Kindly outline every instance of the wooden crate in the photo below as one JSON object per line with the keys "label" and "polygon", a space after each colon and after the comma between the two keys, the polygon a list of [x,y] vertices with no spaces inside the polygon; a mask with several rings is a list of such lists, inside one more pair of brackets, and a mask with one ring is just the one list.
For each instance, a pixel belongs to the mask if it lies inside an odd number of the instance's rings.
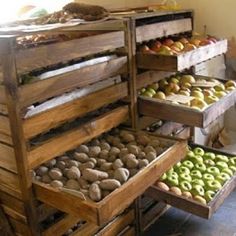
{"label": "wooden crate", "polygon": [[[234,175],[231,179],[224,184],[222,189],[216,194],[212,201],[211,201],[206,205],[204,205],[193,200],[184,198],[185,197],[175,195],[173,193],[162,190],[155,186],[150,187],[146,192],[147,196],[148,196],[159,201],[165,202],[165,203],[180,209],[186,211],[203,218],[210,219],[214,213],[221,206],[224,201],[235,188],[236,186],[236,175]],[[205,146],[195,145],[191,145],[190,143],[190,146],[194,147],[198,146],[204,148],[204,150],[211,152],[218,153],[216,154],[226,155],[230,157],[234,156],[232,154],[215,149],[206,147]]]}
{"label": "wooden crate", "polygon": [[191,51],[177,55],[170,56],[140,53],[138,52],[136,57],[137,63],[137,67],[143,69],[155,70],[170,71],[182,71],[185,69],[189,69],[190,67],[202,62],[206,61],[216,56],[226,53],[227,49],[227,40],[221,40],[217,42],[216,43],[200,47]]}
{"label": "wooden crate", "polygon": [[[231,92],[223,97],[218,101],[209,106],[203,110],[199,111],[183,105],[173,104],[173,103],[157,99],[142,97],[139,98],[139,110],[140,114],[141,114],[161,119],[172,121],[179,123],[185,124],[190,126],[194,126],[204,128],[208,126],[212,122],[226,111],[235,104],[236,98],[236,89]],[[209,77],[204,77],[200,77],[206,79]],[[225,80],[220,80],[223,81]]]}
{"label": "wooden crate", "polygon": [[[126,208],[141,194],[150,186],[154,183],[157,178],[163,173],[172,165],[182,159],[182,158],[186,151],[186,142],[182,141],[173,141],[173,145],[167,150],[163,153],[155,160],[119,188],[111,193],[104,199],[97,203],[89,200],[84,200],[77,196],[51,187],[45,184],[37,182],[34,182],[34,188],[37,199],[50,205],[64,212],[75,215],[78,214],[84,219],[99,225],[103,224]],[[68,203],[73,202],[73,205]]]}

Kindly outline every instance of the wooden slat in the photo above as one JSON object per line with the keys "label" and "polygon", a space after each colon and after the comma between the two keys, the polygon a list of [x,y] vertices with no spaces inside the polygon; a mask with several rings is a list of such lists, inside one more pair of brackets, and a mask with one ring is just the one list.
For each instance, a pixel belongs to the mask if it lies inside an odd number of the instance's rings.
{"label": "wooden slat", "polygon": [[124,46],[124,32],[120,31],[114,32],[101,34],[97,35],[73,40],[54,44],[47,45],[36,48],[21,50],[16,53],[16,64],[18,73],[26,72],[35,69],[59,63],[66,61],[91,55],[109,50],[113,50]]}
{"label": "wooden slat", "polygon": [[2,167],[15,173],[17,173],[16,162],[14,150],[13,148],[7,145],[0,143],[0,167]]}
{"label": "wooden slat", "polygon": [[5,90],[4,86],[0,85],[0,102],[1,104],[5,104],[6,103],[6,99]]}
{"label": "wooden slat", "polygon": [[74,119],[83,115],[87,113],[95,110],[105,105],[116,101],[128,95],[128,91],[127,82],[125,82],[100,90],[83,97],[64,104],[51,109],[46,112],[40,113],[37,115],[25,120],[23,125],[25,137],[30,138],[36,135],[51,129],[67,121]]}
{"label": "wooden slat", "polygon": [[43,163],[57,156],[62,154],[67,151],[72,149],[83,143],[88,141],[102,133],[107,131],[125,121],[128,117],[128,107],[124,106],[116,109],[101,116],[87,123],[81,127],[65,133],[56,137],[37,147],[32,150],[28,153],[28,159],[30,168],[34,168]]}
{"label": "wooden slat", "polygon": [[10,236],[14,234],[12,228],[8,219],[4,211],[4,210],[0,204],[0,234],[3,236]]}
{"label": "wooden slat", "polygon": [[0,115],[0,133],[2,133],[10,136],[11,134],[9,121],[8,117]]}
{"label": "wooden slat", "polygon": [[3,208],[6,214],[12,218],[16,220],[25,224],[27,224],[27,221],[26,216],[19,213],[15,211],[15,210],[4,205],[2,205]]}
{"label": "wooden slat", "polygon": [[115,76],[126,71],[127,71],[127,57],[116,58],[105,62],[90,66],[85,67],[77,70],[52,77],[51,78],[36,82],[31,84],[27,84],[19,88],[20,97],[20,101],[21,107],[24,107],[32,104],[36,102],[39,102],[44,100],[64,93],[76,88],[80,87],[80,88],[107,78]]}
{"label": "wooden slat", "polygon": [[38,221],[41,222],[43,221],[52,215],[58,212],[59,212],[59,210],[50,206],[46,204],[41,204],[37,209]]}
{"label": "wooden slat", "polygon": [[11,146],[13,145],[12,138],[12,137],[6,134],[0,133],[0,142],[3,143],[7,144]]}
{"label": "wooden slat", "polygon": [[77,230],[70,235],[71,236],[89,236],[96,235],[94,234],[98,231],[99,227],[98,226],[89,222],[88,222],[83,225]]}
{"label": "wooden slat", "polygon": [[10,222],[10,223],[12,226],[15,232],[16,233],[23,236],[32,236],[32,234],[31,234],[29,226],[18,221],[12,218],[9,218]]}
{"label": "wooden slat", "polygon": [[7,115],[8,115],[8,110],[6,105],[4,104],[0,104],[0,114]]}
{"label": "wooden slat", "polygon": [[62,235],[68,230],[74,226],[74,225],[80,221],[80,219],[79,218],[72,215],[66,215],[65,217],[54,224],[48,229],[43,232],[42,231],[42,236],[58,236]]}
{"label": "wooden slat", "polygon": [[135,228],[136,227],[129,227],[125,232],[118,236],[135,236],[136,235]]}
{"label": "wooden slat", "polygon": [[188,18],[184,19],[169,21],[151,24],[137,27],[136,30],[136,39],[138,43],[145,41],[148,41],[152,39],[160,38],[166,36],[177,34],[190,31],[192,30],[192,22],[191,18]]}

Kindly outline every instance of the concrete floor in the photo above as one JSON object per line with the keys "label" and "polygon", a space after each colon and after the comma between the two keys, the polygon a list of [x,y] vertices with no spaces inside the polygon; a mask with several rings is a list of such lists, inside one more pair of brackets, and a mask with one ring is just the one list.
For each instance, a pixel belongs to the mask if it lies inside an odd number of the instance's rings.
{"label": "concrete floor", "polygon": [[236,236],[236,189],[225,201],[224,203],[212,217],[209,221],[182,211],[175,208],[170,208],[156,223],[151,226],[144,236]]}

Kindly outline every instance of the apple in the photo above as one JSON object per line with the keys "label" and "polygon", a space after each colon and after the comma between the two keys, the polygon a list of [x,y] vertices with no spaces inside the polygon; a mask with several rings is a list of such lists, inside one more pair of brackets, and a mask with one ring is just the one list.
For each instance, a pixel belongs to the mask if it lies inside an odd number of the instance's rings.
{"label": "apple", "polygon": [[212,167],[208,167],[206,170],[206,172],[213,175],[214,176],[218,176],[216,175],[220,174],[220,170],[216,167],[214,166],[210,166]]}
{"label": "apple", "polygon": [[168,38],[166,39],[161,43],[164,45],[169,47],[174,44],[174,41],[171,39]]}
{"label": "apple", "polygon": [[179,184],[179,182],[178,177],[174,176],[175,175],[172,175],[168,176],[166,180],[165,181],[165,182],[167,185],[172,187],[173,186],[178,186]]}
{"label": "apple", "polygon": [[214,166],[215,166],[215,162],[214,161],[210,159],[206,159],[205,161],[204,159],[204,163],[207,167]]}
{"label": "apple", "polygon": [[195,164],[199,164],[203,163],[203,159],[202,156],[198,155],[194,155],[196,156],[189,158],[189,160]]}
{"label": "apple", "polygon": [[179,186],[182,191],[190,191],[192,188],[192,186],[189,181],[182,180],[184,181],[181,181]]}
{"label": "apple", "polygon": [[194,169],[198,170],[202,173],[206,171],[206,169],[207,169],[205,164],[203,163],[196,163],[194,167]]}
{"label": "apple", "polygon": [[188,174],[189,175],[190,174],[190,170],[186,167],[184,166],[180,166],[176,171],[179,175],[182,174]]}
{"label": "apple", "polygon": [[179,162],[175,164],[174,168],[175,172],[182,164],[183,163]]}
{"label": "apple", "polygon": [[203,175],[203,181],[205,182],[209,180],[214,180],[215,178],[212,174],[206,173],[204,174]]}
{"label": "apple", "polygon": [[147,45],[142,45],[139,50],[141,53],[150,54],[157,54],[155,52],[150,49]]}
{"label": "apple", "polygon": [[154,98],[164,100],[166,99],[166,97],[165,93],[164,93],[160,91],[156,92],[156,94],[152,97]]}
{"label": "apple", "polygon": [[186,191],[185,191],[183,192],[182,193],[182,197],[184,197],[190,199],[192,198],[192,194],[190,192]]}
{"label": "apple", "polygon": [[157,54],[162,55],[173,55],[173,53],[170,47],[163,45],[160,47],[160,49]]}
{"label": "apple", "polygon": [[229,164],[232,165],[236,166],[236,157],[230,157],[229,160]]}
{"label": "apple", "polygon": [[175,47],[179,48],[180,51],[184,49],[184,46],[182,42],[178,41],[177,41],[175,42],[174,42],[172,46],[176,46]]}
{"label": "apple", "polygon": [[190,90],[192,86],[191,83],[185,82],[182,83],[180,88],[183,90],[185,90],[189,92],[191,92],[191,90]]}
{"label": "apple", "polygon": [[214,153],[210,152],[206,152],[203,156],[204,160],[209,160],[207,159],[214,160],[215,160],[216,156]]}
{"label": "apple", "polygon": [[202,148],[198,147],[195,147],[193,150],[194,154],[197,155],[202,156],[206,153],[205,152]]}
{"label": "apple", "polygon": [[233,170],[232,172],[231,168],[225,168],[223,169],[222,169],[221,173],[226,173],[232,177],[233,175]]}
{"label": "apple", "polygon": [[183,51],[187,52],[197,49],[197,48],[194,44],[188,43],[189,44],[185,44]]}
{"label": "apple", "polygon": [[199,87],[194,87],[193,86],[192,91],[198,91],[202,92],[202,89]]}
{"label": "apple", "polygon": [[229,166],[229,168],[234,174],[236,171],[236,166]]}
{"label": "apple", "polygon": [[160,49],[162,45],[162,43],[160,41],[156,40],[155,41],[151,43],[150,48],[152,50],[156,52],[158,52]]}
{"label": "apple", "polygon": [[228,168],[228,164],[226,162],[220,161],[218,162],[216,162],[216,166],[220,171],[224,169],[227,169]]}
{"label": "apple", "polygon": [[190,191],[192,195],[195,195],[204,196],[205,192],[204,188],[202,187],[204,186],[199,185],[196,185],[192,186],[192,187],[191,191]]}
{"label": "apple", "polygon": [[187,160],[183,161],[182,165],[186,167],[191,170],[192,168],[193,170],[194,165],[191,161]]}
{"label": "apple", "polygon": [[231,87],[226,87],[226,91],[229,92],[234,91],[236,88],[236,87],[230,86]]}
{"label": "apple", "polygon": [[211,90],[207,89],[204,89],[203,92],[204,97],[207,97],[215,95],[214,94]]}
{"label": "apple", "polygon": [[159,86],[159,87],[162,91],[168,84],[167,80],[165,79],[163,79],[158,82]]}
{"label": "apple", "polygon": [[167,172],[167,178],[169,176],[173,176],[177,178],[179,177],[177,173],[174,171],[170,173]]}
{"label": "apple", "polygon": [[236,81],[232,80],[228,80],[225,84],[226,89],[228,87],[236,87]]}
{"label": "apple", "polygon": [[225,162],[229,162],[229,158],[227,156],[219,154],[217,154],[215,160],[216,162],[220,161]]}
{"label": "apple", "polygon": [[193,151],[189,150],[188,152],[187,150],[186,158],[190,158],[195,157],[195,155]]}
{"label": "apple", "polygon": [[204,100],[204,96],[202,92],[195,90],[193,90],[190,95],[196,98],[198,98]]}
{"label": "apple", "polygon": [[180,89],[182,90],[179,90],[178,94],[180,94],[186,96],[190,96],[190,93],[187,91]]}
{"label": "apple", "polygon": [[195,38],[191,38],[193,39],[190,39],[190,43],[196,46],[197,47],[199,47],[199,45],[201,41],[201,40]]}
{"label": "apple", "polygon": [[179,80],[177,78],[173,77],[171,77],[168,81],[169,83],[173,83],[178,84],[179,82]]}
{"label": "apple", "polygon": [[180,79],[180,84],[189,83],[191,84],[196,82],[194,77],[191,75],[182,75]]}
{"label": "apple", "polygon": [[213,191],[217,191],[221,189],[222,187],[221,183],[219,181],[215,180],[210,180],[206,181],[206,190],[208,191],[209,190]]}
{"label": "apple", "polygon": [[191,178],[190,174],[182,173],[180,175],[179,173],[179,178],[180,180],[185,181],[191,182],[192,180],[192,176]]}
{"label": "apple", "polygon": [[153,97],[153,93],[152,93],[149,91],[145,91],[145,92],[141,94],[143,96],[152,98]]}
{"label": "apple", "polygon": [[198,170],[192,170],[190,174],[193,179],[198,179],[202,178],[202,173]]}
{"label": "apple", "polygon": [[205,39],[201,40],[201,42],[199,44],[199,46],[203,46],[208,45],[212,43],[211,41],[207,39]]}
{"label": "apple", "polygon": [[177,54],[180,53],[181,50],[176,46],[174,44],[170,46],[171,50]]}
{"label": "apple", "polygon": [[227,95],[227,93],[223,91],[216,91],[214,95],[219,98],[221,98]]}
{"label": "apple", "polygon": [[158,90],[159,86],[159,84],[158,83],[154,83],[150,85],[147,87],[147,89],[150,88],[154,90],[154,91]]}
{"label": "apple", "polygon": [[221,173],[218,175],[217,175],[215,179],[221,183],[223,185],[226,181],[230,180],[231,177],[229,177],[231,176],[226,173],[223,172]]}
{"label": "apple", "polygon": [[195,195],[193,199],[198,202],[204,205],[208,204],[207,203],[205,199],[201,196],[197,196],[199,195],[196,196]]}
{"label": "apple", "polygon": [[206,191],[204,196],[206,201],[209,202],[214,198],[215,194],[215,192],[210,190],[208,191]]}
{"label": "apple", "polygon": [[165,172],[160,178],[161,181],[163,181],[167,179],[167,174]]}
{"label": "apple", "polygon": [[181,42],[183,44],[188,44],[189,42],[187,38],[183,37],[177,41]]}
{"label": "apple", "polygon": [[202,110],[203,109],[207,107],[208,105],[203,99],[197,98],[193,98],[195,99],[192,99],[190,103],[191,105],[191,107],[196,107]]}
{"label": "apple", "polygon": [[199,185],[203,186],[204,188],[204,184],[205,185],[203,180],[201,179],[193,179],[191,182],[192,186]]}
{"label": "apple", "polygon": [[148,87],[146,91],[150,92],[151,93],[153,94],[151,95],[155,95],[156,93],[157,92],[153,89],[149,87],[149,89]]}
{"label": "apple", "polygon": [[224,91],[225,89],[225,88],[224,84],[221,83],[214,86],[215,91]]}
{"label": "apple", "polygon": [[205,97],[205,99],[204,99],[206,103],[210,105],[211,104],[215,103],[215,102],[219,101],[219,98],[216,96],[212,95],[212,96]]}

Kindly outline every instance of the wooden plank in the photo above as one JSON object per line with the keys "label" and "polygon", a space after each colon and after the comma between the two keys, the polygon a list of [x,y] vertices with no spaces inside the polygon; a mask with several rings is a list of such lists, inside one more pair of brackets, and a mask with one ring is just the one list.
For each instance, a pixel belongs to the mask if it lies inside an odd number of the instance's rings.
{"label": "wooden plank", "polygon": [[27,224],[27,220],[25,215],[23,215],[17,212],[13,209],[4,205],[2,205],[3,208],[6,214],[12,218],[16,220],[25,224]]}
{"label": "wooden plank", "polygon": [[8,110],[6,105],[4,104],[0,104],[0,114],[4,115],[8,115]]}
{"label": "wooden plank", "polygon": [[[37,198],[41,201],[44,202],[69,214],[78,215],[82,218],[89,221],[101,226],[115,216],[121,213],[125,209],[140,195],[150,186],[168,169],[183,158],[185,156],[187,147],[185,142],[180,141],[176,143],[170,148],[162,154],[158,158],[132,178],[120,187],[120,188],[113,192],[101,201],[97,203],[93,202],[89,200],[84,200],[80,199],[77,195],[70,194],[51,187],[45,184],[37,182],[34,183],[34,187]],[[73,201],[73,205],[69,204]]]}
{"label": "wooden plank", "polygon": [[194,50],[188,52],[182,53],[176,56],[169,56],[154,54],[145,54],[138,52],[136,56],[137,63],[137,67],[143,69],[157,70],[168,71],[181,71],[185,69],[189,69],[190,67],[202,62],[206,61],[214,57],[222,54],[226,52],[227,50],[227,40],[222,40],[213,44],[202,46]]}
{"label": "wooden plank", "polygon": [[51,236],[62,235],[68,230],[74,226],[74,225],[80,221],[80,219],[79,218],[72,215],[66,215],[65,217],[51,226],[51,227],[43,232],[42,231],[42,236]]}
{"label": "wooden plank", "polygon": [[11,136],[10,126],[9,119],[8,117],[1,115],[0,116],[0,133],[7,134],[5,135]]}
{"label": "wooden plank", "polygon": [[23,236],[32,236],[32,234],[31,234],[29,226],[18,221],[12,218],[9,218],[10,222],[10,223],[12,226],[15,232],[16,233]]}
{"label": "wooden plank", "polygon": [[32,104],[36,102],[39,102],[44,100],[70,91],[76,88],[80,87],[80,88],[107,78],[116,76],[117,75],[123,73],[127,70],[127,57],[119,57],[109,61],[85,67],[74,71],[51,77],[51,78],[40,81],[30,84],[23,85],[19,88],[20,100],[21,108]]}
{"label": "wooden plank", "polygon": [[0,102],[1,104],[5,104],[6,102],[5,88],[4,86],[0,85]]}
{"label": "wooden plank", "polygon": [[135,236],[136,235],[135,228],[136,227],[129,227],[125,232],[118,236]]}
{"label": "wooden plank", "polygon": [[22,73],[55,64],[67,61],[78,58],[81,58],[90,55],[110,50],[113,50],[124,46],[124,32],[120,31],[116,31],[118,32],[113,32],[100,34],[93,36],[76,39],[59,43],[41,46],[42,47],[20,50],[16,54],[16,64],[18,73]]}
{"label": "wooden plank", "polygon": [[46,112],[40,113],[36,115],[25,120],[23,124],[24,133],[26,138],[30,138],[57,126],[67,121],[72,120],[83,115],[87,113],[95,110],[105,105],[116,101],[128,95],[128,90],[127,81],[119,84],[100,90],[83,97],[64,104],[51,109]]}
{"label": "wooden plank", "polygon": [[94,234],[98,231],[99,227],[98,226],[89,222],[88,222],[83,225],[77,230],[70,235],[71,236],[89,236],[96,235]]}
{"label": "wooden plank", "polygon": [[13,148],[7,145],[0,143],[0,167],[2,167],[15,173],[17,173],[16,162],[16,160],[14,150]]}
{"label": "wooden plank", "polygon": [[7,144],[11,146],[13,145],[12,138],[11,136],[1,133],[0,134],[0,142],[3,143]]}
{"label": "wooden plank", "polygon": [[88,141],[104,132],[105,132],[117,126],[121,123],[127,120],[128,116],[128,106],[124,106],[118,108],[99,117],[92,120],[81,127],[75,129],[67,132],[52,139],[39,146],[28,152],[28,160],[29,164],[32,169],[45,162],[61,154],[74,148],[83,143]]}
{"label": "wooden plank", "polygon": [[0,233],[2,236],[6,235],[4,236],[9,236],[13,235],[13,231],[9,221],[4,211],[4,210],[0,204]]}
{"label": "wooden plank", "polygon": [[150,41],[148,40],[164,37],[171,35],[187,32],[192,30],[192,19],[190,18],[185,18],[187,19],[183,19],[168,21],[162,22],[140,26],[136,28],[136,41],[139,43],[145,41]]}
{"label": "wooden plank", "polygon": [[59,212],[59,210],[50,206],[46,204],[41,204],[37,209],[38,221],[41,222],[48,218],[50,216],[58,212]]}
{"label": "wooden plank", "polygon": [[129,225],[133,223],[134,223],[135,217],[134,210],[130,210],[130,211],[117,217],[101,230],[95,235],[100,236],[108,236],[117,235],[125,228]]}

